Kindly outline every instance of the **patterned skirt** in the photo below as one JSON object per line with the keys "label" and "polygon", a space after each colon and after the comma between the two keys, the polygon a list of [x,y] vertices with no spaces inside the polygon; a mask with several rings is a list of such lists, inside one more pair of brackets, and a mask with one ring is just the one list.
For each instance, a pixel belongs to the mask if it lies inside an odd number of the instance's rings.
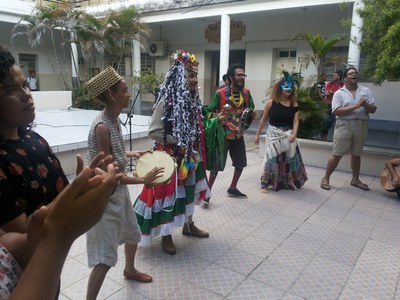
{"label": "patterned skirt", "polygon": [[174,174],[169,183],[159,186],[149,188],[144,185],[141,193],[134,203],[134,208],[139,226],[141,230],[142,236],[141,245],[148,245],[151,241],[151,239],[159,235],[164,236],[172,234],[174,227],[179,227],[183,225],[194,212],[194,205],[203,203],[204,200],[210,197],[210,192],[203,163],[200,161],[195,171],[189,174],[185,180],[179,180],[176,183],[176,174]]}
{"label": "patterned skirt", "polygon": [[261,177],[261,188],[270,189],[272,188],[274,191],[278,191],[281,189],[290,189],[295,190],[301,188],[304,184],[307,179],[308,179],[307,175],[300,151],[298,145],[295,150],[295,154],[291,159],[287,153],[288,152],[283,152],[276,156],[269,159],[265,161],[263,168],[263,174]]}
{"label": "patterned skirt", "polygon": [[289,142],[289,138],[292,133],[292,129],[283,127],[276,127],[270,124],[268,127],[266,134],[266,143],[263,167],[263,174],[261,177],[261,189],[272,189],[277,192],[281,189],[290,189],[295,190],[301,188],[307,179],[307,175],[297,141],[297,139],[292,143]]}

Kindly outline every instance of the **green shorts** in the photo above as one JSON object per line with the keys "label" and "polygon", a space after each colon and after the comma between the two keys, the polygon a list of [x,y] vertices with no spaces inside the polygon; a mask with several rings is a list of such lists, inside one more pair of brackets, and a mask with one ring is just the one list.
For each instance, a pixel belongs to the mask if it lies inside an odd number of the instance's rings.
{"label": "green shorts", "polygon": [[364,144],[367,137],[368,131],[368,120],[360,120],[354,119],[350,120],[336,119],[336,123],[334,131],[333,140],[333,155],[338,156],[343,156],[349,152],[355,156],[361,156],[363,149]]}

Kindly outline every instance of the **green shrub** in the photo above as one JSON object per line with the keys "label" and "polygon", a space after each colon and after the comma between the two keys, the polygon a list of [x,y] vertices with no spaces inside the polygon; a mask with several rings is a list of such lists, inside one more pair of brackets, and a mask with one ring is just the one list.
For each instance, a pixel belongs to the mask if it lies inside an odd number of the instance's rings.
{"label": "green shrub", "polygon": [[78,88],[76,88],[72,90],[72,107],[76,108],[92,110],[101,110],[104,108],[103,107],[99,102],[94,100],[87,91],[84,86],[85,85],[82,85]]}
{"label": "green shrub", "polygon": [[328,117],[327,112],[327,108],[325,104],[312,88],[300,88],[297,93],[298,97],[298,101],[300,113],[300,120],[298,136],[300,138],[305,138],[310,139],[316,136],[320,131],[322,126],[321,124],[326,121]]}

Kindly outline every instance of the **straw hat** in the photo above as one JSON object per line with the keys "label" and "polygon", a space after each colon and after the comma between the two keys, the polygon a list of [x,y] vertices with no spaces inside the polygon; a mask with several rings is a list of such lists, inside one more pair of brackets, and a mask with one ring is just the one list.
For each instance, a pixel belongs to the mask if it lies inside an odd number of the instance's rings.
{"label": "straw hat", "polygon": [[106,91],[115,84],[122,79],[124,78],[118,74],[115,70],[115,69],[110,66],[91,79],[85,84],[85,86],[94,99],[95,98],[97,97],[101,94]]}

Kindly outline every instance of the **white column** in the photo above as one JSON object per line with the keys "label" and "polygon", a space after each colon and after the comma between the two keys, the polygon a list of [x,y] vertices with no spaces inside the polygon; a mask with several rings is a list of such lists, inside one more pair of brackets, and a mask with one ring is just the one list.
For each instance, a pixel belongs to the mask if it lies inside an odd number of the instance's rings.
{"label": "white column", "polygon": [[351,28],[350,39],[348,57],[348,66],[353,66],[359,69],[360,57],[360,49],[358,45],[362,40],[362,32],[361,30],[363,25],[363,21],[359,14],[358,14],[357,10],[365,8],[362,0],[356,0],[353,6],[352,21],[352,26]]}
{"label": "white column", "polygon": [[[141,51],[140,42],[135,40],[132,40],[132,65],[133,69],[132,72],[132,76],[136,76],[140,73],[141,69]],[[132,89],[133,100],[136,99],[134,110],[136,112],[141,113],[141,95],[138,95],[139,88],[139,84],[133,84]]]}
{"label": "white column", "polygon": [[219,74],[220,72],[219,85],[220,85],[224,84],[222,80],[222,77],[226,72],[229,66],[229,57],[230,35],[230,17],[227,15],[221,15],[221,20],[220,41],[220,63]]}
{"label": "white column", "polygon": [[[79,78],[78,73],[79,75],[78,53],[78,51],[76,43],[71,43],[71,64],[72,84],[74,88],[81,86],[80,85]],[[75,40],[75,33],[73,32],[71,32],[71,36],[72,40]]]}

